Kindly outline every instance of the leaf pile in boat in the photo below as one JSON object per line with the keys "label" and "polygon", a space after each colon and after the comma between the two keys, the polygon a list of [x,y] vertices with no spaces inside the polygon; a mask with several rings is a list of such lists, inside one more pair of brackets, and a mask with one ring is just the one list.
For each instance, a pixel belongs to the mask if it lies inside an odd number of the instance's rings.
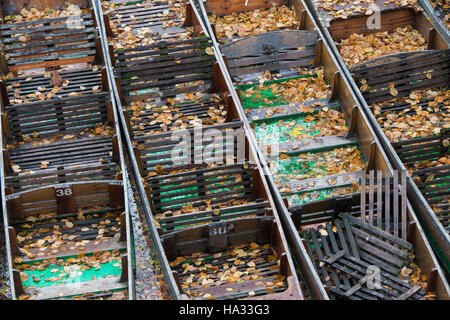
{"label": "leaf pile in boat", "polygon": [[[20,230],[17,234],[20,250],[31,259],[42,257],[51,254],[56,254],[62,251],[76,252],[84,250],[89,245],[98,245],[104,242],[110,241],[111,238],[118,238],[120,235],[120,218],[118,212],[110,212],[100,215],[96,213],[89,213],[85,214],[80,210],[76,217],[69,217],[59,220],[52,218],[55,214],[45,214],[39,215],[39,219],[46,218],[50,218],[49,220],[33,222],[38,218],[31,216],[26,218],[29,222],[20,225]],[[90,235],[89,239],[83,239],[83,236],[87,231]],[[84,223],[84,221],[88,222],[92,219],[96,219],[91,223]]]}
{"label": "leaf pile in boat", "polygon": [[[394,142],[409,140],[419,137],[426,137],[440,134],[441,130],[450,128],[450,90],[436,90],[431,89],[427,90],[420,90],[411,92],[407,97],[398,98],[385,102],[372,105],[372,109],[377,118],[378,122],[389,139]],[[409,107],[398,111],[387,111],[383,112],[383,107],[391,105],[395,105],[400,103],[409,104]]]}
{"label": "leaf pile in boat", "polygon": [[42,19],[54,18],[65,17],[71,16],[75,14],[80,14],[80,9],[82,13],[86,13],[89,11],[85,8],[80,8],[68,2],[67,2],[65,7],[62,9],[56,9],[48,8],[44,9],[30,8],[22,8],[19,14],[9,15],[5,16],[3,20],[7,23],[13,23],[30,21],[34,21]]}
{"label": "leaf pile in boat", "polygon": [[[350,146],[343,148],[338,148],[329,151],[312,153],[305,153],[297,155],[291,157],[285,154],[280,155],[280,159],[277,163],[273,162],[270,165],[271,169],[275,176],[275,181],[278,187],[282,189],[282,193],[296,192],[302,190],[291,190],[286,185],[286,181],[294,180],[302,180],[316,178],[321,178],[327,176],[338,174],[346,174],[362,170],[366,167],[360,151],[357,147]],[[329,181],[330,187],[337,182]],[[311,188],[315,185],[312,183]]]}
{"label": "leaf pile in boat", "polygon": [[[97,93],[101,92],[101,87],[98,85],[77,85],[75,89],[73,86],[68,87],[71,81],[63,78],[57,71],[46,71],[43,76],[49,79],[50,86],[46,87],[40,86],[36,88],[34,92],[30,93],[22,93],[21,88],[21,81],[16,81],[7,86],[7,91],[14,91],[14,98],[10,99],[11,104],[24,104],[39,101],[49,100],[53,98],[74,97],[92,93]],[[21,70],[15,74],[11,72],[7,74],[6,78],[11,79],[23,73]],[[99,66],[89,66],[95,74],[99,69]],[[24,86],[28,82],[33,80],[33,76],[29,76],[25,80]],[[30,90],[27,88],[23,90]]]}
{"label": "leaf pile in boat", "polygon": [[[199,252],[188,256],[180,256],[169,265],[180,274],[182,289],[189,295],[206,299],[215,299],[211,294],[203,292],[206,288],[254,280],[259,280],[254,285],[268,292],[278,288],[284,288],[286,285],[284,276],[276,274],[275,278],[268,281],[261,273],[270,265],[268,269],[277,273],[279,268],[279,259],[274,249],[268,243],[261,246],[254,242],[248,244],[235,246],[225,252],[221,252],[213,255],[212,254]],[[225,289],[230,295],[237,293],[235,289],[231,287]],[[256,294],[252,291],[247,294],[250,296]],[[260,271],[260,265],[267,265]]]}
{"label": "leaf pile in boat", "polygon": [[306,72],[307,75],[287,80],[273,81],[267,82],[270,78],[270,72],[267,77],[267,71],[262,77],[259,84],[252,86],[245,90],[241,91],[241,96],[243,100],[243,104],[247,107],[257,107],[261,106],[268,107],[284,104],[296,103],[306,101],[312,101],[331,97],[331,89],[324,79],[323,68],[317,68]]}
{"label": "leaf pile in boat", "polygon": [[215,24],[216,31],[218,38],[223,38],[225,37],[231,39],[234,37],[242,37],[261,34],[270,31],[281,29],[294,29],[299,27],[299,21],[295,16],[294,11],[284,5],[278,7],[274,6],[268,9],[258,9],[251,11],[236,13],[230,15],[220,16],[213,15],[209,17],[211,23]]}
{"label": "leaf pile in boat", "polygon": [[[372,6],[379,2],[375,0],[314,0],[315,5],[324,20],[329,21],[337,19],[347,19],[351,17],[359,16],[363,15],[372,16],[375,12]],[[384,6],[392,8],[402,7],[413,8],[417,11],[423,11],[417,0],[384,0]]]}
{"label": "leaf pile in boat", "polygon": [[[301,141],[307,139],[312,139],[313,137],[334,136],[342,137],[348,132],[348,128],[346,125],[346,121],[343,113],[337,110],[325,107],[316,113],[312,113],[305,116],[306,117],[279,120],[274,122],[264,122],[257,127],[257,138],[260,143],[268,142],[269,143],[275,140],[290,141]],[[286,152],[281,145],[280,148],[280,153],[287,153]],[[295,146],[293,148],[295,152]]]}
{"label": "leaf pile in boat", "polygon": [[167,99],[167,103],[164,105],[156,104],[142,100],[131,102],[129,109],[132,113],[130,120],[133,130],[137,133],[143,132],[150,133],[145,130],[146,126],[156,126],[160,128],[150,130],[152,133],[156,133],[182,129],[185,129],[192,126],[196,123],[202,123],[202,125],[210,125],[218,123],[224,123],[226,120],[226,110],[225,105],[219,104],[220,98],[216,95],[211,96],[209,100],[215,103],[211,106],[205,106],[204,112],[208,116],[202,119],[194,115],[186,114],[183,110],[183,104],[190,103],[199,103],[201,107],[208,101],[202,100],[200,103],[199,98],[203,95],[202,91],[197,94],[191,93],[185,93],[183,98],[179,96]]}
{"label": "leaf pile in boat", "polygon": [[379,32],[372,34],[366,35],[354,33],[347,38],[341,40],[339,44],[340,48],[339,51],[344,61],[348,66],[352,66],[383,56],[396,53],[423,50],[427,50],[427,45],[426,41],[420,33],[410,25],[403,28],[399,27],[393,32]]}

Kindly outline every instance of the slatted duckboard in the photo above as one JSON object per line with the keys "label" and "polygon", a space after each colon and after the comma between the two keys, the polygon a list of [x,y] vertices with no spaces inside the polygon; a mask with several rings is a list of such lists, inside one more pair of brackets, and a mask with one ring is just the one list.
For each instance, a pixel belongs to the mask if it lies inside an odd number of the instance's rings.
{"label": "slatted duckboard", "polygon": [[96,58],[96,46],[97,33],[92,15],[90,14],[73,15],[65,17],[42,19],[34,21],[21,22],[4,24],[0,26],[0,32],[2,49],[9,70],[14,71],[26,69],[57,66],[85,62],[93,62]]}
{"label": "slatted duckboard", "polygon": [[[400,300],[413,299],[422,299],[426,293],[419,287],[397,277],[400,271],[399,267],[405,265],[412,245],[407,242],[365,222],[349,214],[342,214],[340,218],[321,226],[300,233],[305,240],[308,253],[315,263],[316,269],[326,285],[333,299],[367,300],[388,299]],[[373,283],[378,280],[378,285]]]}
{"label": "slatted duckboard", "polygon": [[[448,85],[448,76],[450,64],[450,49],[444,50],[434,50],[418,52],[410,52],[394,54],[374,59],[351,68],[349,70],[354,77],[356,84],[361,87],[364,83],[368,88],[362,92],[365,99],[369,104],[389,100],[393,98],[391,88],[395,88],[398,92],[395,97],[401,97],[409,95],[411,90],[423,89]],[[390,73],[386,76],[386,70]]]}
{"label": "slatted duckboard", "polygon": [[317,33],[313,31],[287,30],[279,30],[266,33],[256,36],[251,36],[236,40],[220,47],[227,59],[227,62],[231,75],[235,81],[241,79],[244,81],[257,81],[258,76],[267,70],[274,74],[279,73],[285,76],[293,75],[297,74],[296,68],[312,66],[315,58],[316,44],[318,37]]}
{"label": "slatted duckboard", "polygon": [[134,101],[149,98],[157,98],[172,97],[184,93],[210,90],[213,73],[212,66],[215,59],[213,55],[208,54],[206,49],[211,47],[211,41],[206,37],[175,41],[161,41],[156,44],[129,49],[118,50],[115,57],[116,72],[120,80],[120,88],[126,102]]}

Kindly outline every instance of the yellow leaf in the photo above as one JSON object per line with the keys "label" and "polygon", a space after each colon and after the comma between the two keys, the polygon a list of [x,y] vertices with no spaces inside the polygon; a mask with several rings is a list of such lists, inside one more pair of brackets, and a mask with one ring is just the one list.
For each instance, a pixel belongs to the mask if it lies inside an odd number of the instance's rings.
{"label": "yellow leaf", "polygon": [[390,94],[393,96],[397,96],[398,94],[398,90],[395,88],[390,88]]}
{"label": "yellow leaf", "polygon": [[28,280],[28,274],[24,273],[25,272],[20,272],[20,277],[22,281],[23,282],[29,281]]}
{"label": "yellow leaf", "polygon": [[259,245],[257,243],[253,242],[251,242],[249,248],[252,250],[259,248]]}

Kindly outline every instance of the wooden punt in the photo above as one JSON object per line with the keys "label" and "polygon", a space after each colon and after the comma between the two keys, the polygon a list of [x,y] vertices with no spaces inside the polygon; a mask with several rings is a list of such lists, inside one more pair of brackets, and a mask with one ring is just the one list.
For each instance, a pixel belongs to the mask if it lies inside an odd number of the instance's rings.
{"label": "wooden punt", "polygon": [[[124,162],[118,124],[108,84],[99,34],[96,30],[97,21],[88,1],[76,2],[81,6],[62,14],[59,10],[65,6],[65,1],[22,1],[19,7],[17,2],[3,1],[0,27],[1,57],[1,128],[2,209],[11,286],[11,299],[133,299],[134,292],[130,226],[128,212],[128,189],[123,187],[128,177],[122,177]],[[49,6],[55,16],[43,19],[39,12]],[[30,16],[18,18],[18,13]]]}
{"label": "wooden punt", "polygon": [[420,3],[424,10],[427,14],[432,20],[432,22],[436,29],[442,30],[442,34],[447,33],[447,39],[450,38],[450,32],[449,28],[450,24],[450,16],[449,14],[450,10],[449,6],[448,1],[442,0],[444,1],[438,0],[419,0]]}
{"label": "wooden punt", "polygon": [[[423,292],[417,296],[419,287],[391,288],[389,293],[379,295],[372,291],[369,296],[351,281],[364,279],[363,284],[367,281],[368,274],[363,272],[367,266],[367,261],[371,264],[381,265],[377,258],[366,254],[365,259],[359,254],[362,248],[350,252],[346,244],[353,241],[352,229],[341,230],[345,236],[335,241],[328,231],[325,239],[319,240],[324,247],[328,236],[332,242],[332,251],[327,251],[324,257],[317,259],[318,253],[309,252],[315,263],[315,269],[326,286],[330,298],[381,299],[420,299],[431,290],[439,299],[448,299],[448,285],[417,217],[410,203],[405,200],[401,211],[391,200],[378,198],[384,205],[379,207],[378,218],[374,214],[374,208],[369,206],[372,215],[365,215],[367,203],[374,205],[374,179],[365,195],[355,198],[354,192],[347,190],[335,197],[325,200],[293,204],[292,200],[283,202],[283,196],[291,193],[293,187],[302,187],[296,191],[340,185],[339,177],[335,176],[306,180],[304,184],[292,180],[283,185],[277,184],[277,178],[270,177],[270,170],[274,169],[273,162],[283,160],[279,158],[260,155],[267,163],[264,167],[282,218],[287,236],[296,257],[305,249],[310,250],[318,245],[308,241],[304,232],[321,233],[317,223],[325,223],[326,228],[334,228],[344,221],[351,219],[351,224],[360,223],[374,232],[378,232],[380,225],[373,228],[378,219],[389,221],[393,217],[383,216],[386,212],[403,212],[404,232],[389,230],[380,237],[401,236],[416,253],[415,262],[427,276],[429,286],[422,285]],[[258,133],[258,122],[285,117],[290,120],[304,112],[304,108],[298,108],[298,102],[283,105],[278,109],[265,107],[265,111],[257,112],[244,110],[249,97],[244,94],[242,84],[248,81],[256,82],[255,87],[261,88],[264,82],[261,76],[268,69],[278,82],[293,75],[289,65],[312,67],[322,66],[325,81],[331,85],[332,93],[320,107],[325,106],[328,110],[337,106],[345,116],[350,131],[345,138],[356,138],[356,143],[367,160],[362,171],[373,172],[367,176],[363,174],[362,179],[356,179],[357,184],[370,178],[377,171],[383,172],[382,181],[396,175],[369,120],[332,50],[326,38],[301,1],[278,1],[277,5],[289,5],[301,21],[291,30],[276,30],[229,41],[218,38],[215,48],[219,56],[223,55],[221,67],[229,72],[228,84],[233,91],[237,87],[241,92],[234,96],[237,105],[243,106],[240,112],[247,115],[247,119],[256,130],[256,137],[262,137]],[[197,4],[205,16],[204,23],[213,20],[213,15],[220,16],[230,15],[235,18],[238,12],[244,12],[250,9],[241,4],[215,1],[209,1]],[[334,279],[332,284],[322,268],[340,268],[349,261],[340,259],[355,259],[350,266],[359,268],[352,274],[347,268],[351,279],[343,283],[341,289]],[[321,143],[315,144],[313,139],[301,138],[296,150],[284,142],[278,147],[286,154],[298,154],[322,148]],[[401,192],[397,187],[407,184],[398,180],[393,193],[396,198],[403,194],[404,200],[406,191]],[[268,7],[264,1],[252,2],[252,9]],[[381,274],[382,282],[393,275],[397,275],[392,268],[389,274]],[[328,140],[335,143],[343,140],[329,137],[321,138],[320,142]],[[317,44],[311,37],[311,32],[317,32]],[[355,219],[347,217],[349,212],[363,219]],[[353,210],[355,199],[359,201],[359,209]],[[312,53],[314,57],[308,66],[307,57]],[[209,28],[211,36],[218,33],[213,28]],[[406,236],[409,229],[412,233],[410,237]],[[266,98],[262,106],[269,104]],[[240,77],[242,73],[246,73],[246,78]],[[302,160],[293,158],[294,163]],[[384,253],[374,251],[374,255]],[[307,106],[315,102],[310,100]],[[378,241],[379,246],[384,240]],[[254,137],[253,142],[259,141]],[[299,237],[298,231],[303,232]],[[364,264],[361,260],[367,260]]]}
{"label": "wooden punt", "polygon": [[[145,212],[159,250],[171,297],[175,299],[304,299],[273,201],[252,147],[249,143],[240,118],[212,51],[212,42],[203,29],[194,6],[180,2],[153,1],[127,5],[123,3],[108,11],[106,28],[102,31],[112,39],[110,81],[118,97],[121,120],[126,136],[137,184],[140,191]],[[123,32],[138,32],[142,28],[151,28],[152,32],[145,37],[149,43],[121,47],[120,37]],[[164,112],[172,116],[170,120],[160,118],[155,114]],[[211,147],[219,149],[218,153],[204,153]],[[173,157],[174,152],[183,156]],[[217,137],[225,139],[218,142]],[[181,137],[186,144],[180,143]]]}
{"label": "wooden punt", "polygon": [[[439,96],[448,94],[449,38],[442,28],[436,27],[435,19],[428,19],[423,12],[403,7],[397,7],[389,10],[381,11],[381,30],[363,30],[364,21],[362,17],[349,17],[345,20],[337,20],[328,27],[320,26],[328,39],[330,46],[349,81],[353,90],[364,108],[370,122],[395,168],[399,170],[408,170],[407,180],[410,187],[408,188],[409,198],[428,236],[430,241],[444,268],[448,273],[450,245],[446,219],[448,206],[447,181],[441,179],[448,173],[446,163],[435,162],[423,172],[421,164],[435,161],[433,154],[441,155],[438,159],[448,159],[448,149],[446,142],[446,124],[440,121],[430,127],[438,130],[434,132],[422,132],[418,135],[393,138],[386,126],[384,116],[397,117],[404,114],[409,118],[419,114],[409,108],[408,96],[416,97],[417,92],[430,90]],[[363,35],[380,31],[391,32],[399,27],[412,26],[424,39],[426,48],[414,51],[397,52],[387,55],[352,66],[346,66],[338,49],[341,36],[332,30],[339,26],[352,24]],[[420,98],[411,105],[416,109],[418,105],[433,104],[434,99],[420,94]],[[440,117],[449,113],[446,104],[437,103],[436,111],[432,110],[431,115],[436,114]],[[317,17],[310,2],[304,2],[310,12]],[[375,70],[392,70],[387,78],[385,73],[379,74]],[[417,152],[421,153],[423,146],[427,151],[425,155],[417,157]],[[402,16],[402,19],[390,19],[396,16]],[[366,79],[368,87],[362,85]],[[426,181],[425,173],[431,181]],[[436,191],[436,183],[440,185]]]}

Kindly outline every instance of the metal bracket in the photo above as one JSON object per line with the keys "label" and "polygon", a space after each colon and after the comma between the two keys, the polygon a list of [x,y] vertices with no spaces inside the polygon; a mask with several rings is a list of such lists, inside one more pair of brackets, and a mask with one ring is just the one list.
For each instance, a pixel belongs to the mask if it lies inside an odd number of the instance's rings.
{"label": "metal bracket", "polygon": [[262,43],[262,50],[264,54],[271,54],[277,51],[277,50],[273,45],[264,43],[263,45]]}

